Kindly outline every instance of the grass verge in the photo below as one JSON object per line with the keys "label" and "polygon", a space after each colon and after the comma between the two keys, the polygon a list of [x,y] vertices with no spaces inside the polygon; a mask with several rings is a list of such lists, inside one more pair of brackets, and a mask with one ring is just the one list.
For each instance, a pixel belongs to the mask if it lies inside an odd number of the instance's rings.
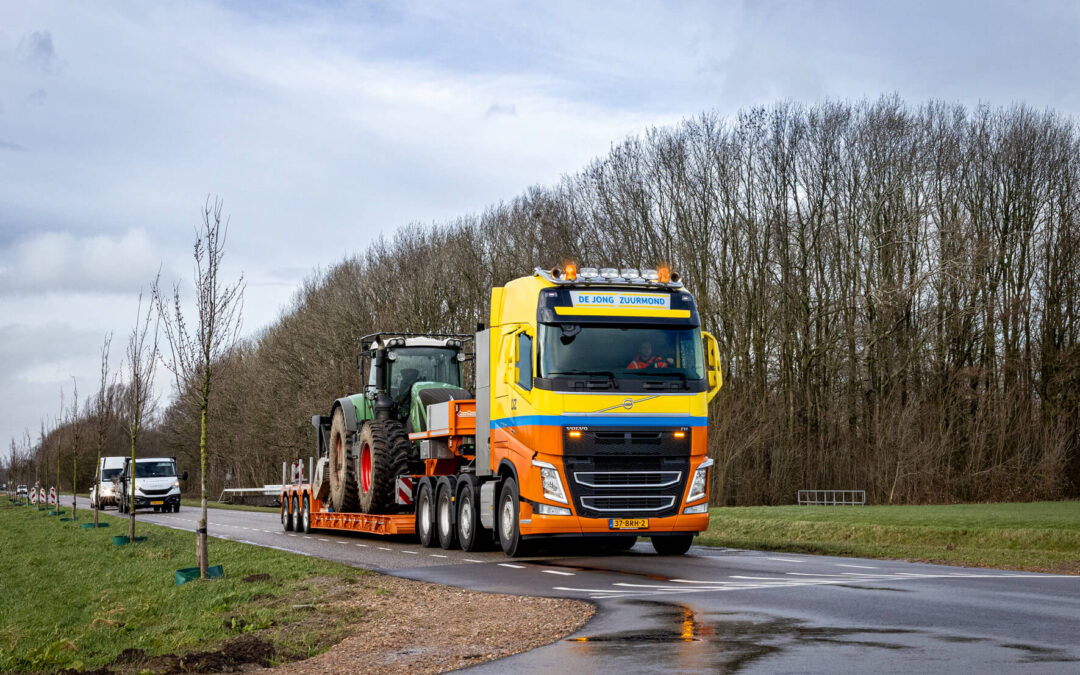
{"label": "grass verge", "polygon": [[140,523],[137,534],[148,536],[147,542],[114,548],[111,537],[127,532],[124,522],[104,514],[111,527],[85,531],[76,523],[63,523],[31,508],[6,506],[0,510],[0,548],[3,552],[0,592],[0,671],[49,671],[62,668],[85,669],[171,654],[202,652],[231,644],[232,648],[263,650],[254,661],[271,664],[315,655],[344,637],[350,625],[362,617],[361,611],[326,611],[344,588],[362,588],[371,572],[273,550],[214,539],[210,541],[211,563],[224,565],[225,579],[174,586],[174,570],[194,565],[194,535]]}
{"label": "grass verge", "polygon": [[905,559],[959,565],[1059,573],[1080,574],[1080,501],[1053,502],[906,506],[829,507],[805,506],[713,508],[710,512],[710,528],[696,540],[701,545],[886,559]]}
{"label": "grass verge", "polygon": [[[266,512],[279,513],[278,507],[270,507],[256,506],[237,504],[230,504],[213,501],[207,501],[208,508],[231,510],[244,511]],[[188,508],[198,509],[202,506],[199,499],[195,499],[181,498],[181,507]]]}

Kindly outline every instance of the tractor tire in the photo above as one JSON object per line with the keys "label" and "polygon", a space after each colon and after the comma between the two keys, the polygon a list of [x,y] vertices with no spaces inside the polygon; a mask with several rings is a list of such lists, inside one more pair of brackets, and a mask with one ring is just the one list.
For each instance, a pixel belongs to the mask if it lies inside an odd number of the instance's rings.
{"label": "tractor tire", "polygon": [[401,510],[396,503],[395,494],[397,476],[409,474],[409,460],[413,447],[400,421],[367,421],[360,432],[358,443],[359,451],[354,463],[355,472],[359,479],[359,503],[360,511],[367,514],[385,514]]}
{"label": "tractor tire", "polygon": [[330,489],[329,499],[332,509],[336,512],[355,512],[359,509],[357,472],[356,463],[351,456],[350,436],[345,421],[344,411],[338,406],[333,415],[329,440],[329,475]]}

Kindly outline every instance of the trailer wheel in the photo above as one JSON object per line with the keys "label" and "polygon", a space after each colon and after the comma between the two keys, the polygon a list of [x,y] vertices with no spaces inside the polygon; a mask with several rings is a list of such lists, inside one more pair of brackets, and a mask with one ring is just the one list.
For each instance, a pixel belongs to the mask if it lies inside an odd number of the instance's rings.
{"label": "trailer wheel", "polygon": [[281,495],[281,502],[280,517],[283,530],[287,532],[292,530],[292,524],[289,512],[289,498],[285,495]]}
{"label": "trailer wheel", "polygon": [[292,529],[295,531],[301,531],[300,508],[298,496],[294,494],[291,501],[290,515],[290,519],[292,523]]}
{"label": "trailer wheel", "polygon": [[421,543],[424,547],[431,548],[435,546],[437,542],[434,531],[434,512],[431,485],[429,481],[423,480],[420,485],[416,502],[416,530]]}
{"label": "trailer wheel", "polygon": [[461,490],[458,496],[457,513],[457,532],[460,545],[463,551],[472,552],[479,549],[479,512],[476,505],[474,488],[471,481],[464,480]]}
{"label": "trailer wheel", "polygon": [[500,545],[504,553],[510,557],[517,557],[525,555],[526,546],[521,537],[519,521],[520,515],[520,498],[517,484],[515,479],[511,477],[504,482],[499,501],[499,506],[497,514]]}
{"label": "trailer wheel", "polygon": [[457,534],[454,519],[456,513],[451,486],[448,481],[442,481],[439,486],[436,503],[437,507],[436,521],[440,546],[444,549],[449,550],[457,547]]}
{"label": "trailer wheel", "polygon": [[395,488],[397,476],[409,474],[409,459],[413,447],[401,422],[390,421],[370,421],[365,423],[358,440],[359,454],[353,464],[359,477],[359,504],[361,512],[371,514],[389,513],[396,509]]}
{"label": "trailer wheel", "polygon": [[671,555],[683,555],[688,551],[692,544],[694,535],[690,534],[679,534],[677,535],[659,535],[651,537],[651,541],[655,550],[658,555],[666,556]]}
{"label": "trailer wheel", "polygon": [[330,502],[334,510],[340,512],[353,512],[359,510],[356,463],[350,458],[347,427],[345,421],[345,414],[342,408],[338,407],[334,410],[329,439],[329,456]]}
{"label": "trailer wheel", "polygon": [[310,515],[310,504],[308,495],[304,493],[300,515],[300,531],[306,534],[310,532],[311,529],[310,524],[311,520]]}

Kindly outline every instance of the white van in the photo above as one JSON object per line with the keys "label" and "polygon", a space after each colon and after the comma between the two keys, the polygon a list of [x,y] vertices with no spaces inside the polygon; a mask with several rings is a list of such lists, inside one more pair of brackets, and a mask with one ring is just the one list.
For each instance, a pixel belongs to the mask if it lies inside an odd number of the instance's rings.
{"label": "white van", "polygon": [[97,479],[90,492],[91,506],[104,510],[106,505],[118,505],[115,480],[123,470],[124,456],[112,456],[110,457],[102,457],[99,466]]}
{"label": "white van", "polygon": [[129,480],[131,480],[131,459],[125,457],[122,470],[116,480],[121,492],[117,495],[119,511],[127,513],[133,508],[135,509],[151,507],[155,512],[166,511],[179,512],[181,495],[180,480],[187,480],[187,470],[181,475],[177,472],[175,458],[169,457],[145,458],[136,458],[134,476],[135,495],[133,505]]}

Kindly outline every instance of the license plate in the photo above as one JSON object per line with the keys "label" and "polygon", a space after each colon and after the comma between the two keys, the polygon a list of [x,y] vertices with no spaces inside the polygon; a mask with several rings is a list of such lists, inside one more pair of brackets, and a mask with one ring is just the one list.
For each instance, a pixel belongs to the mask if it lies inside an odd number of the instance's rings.
{"label": "license plate", "polygon": [[150,502],[152,506],[163,505],[164,503],[165,502],[158,500],[160,501],[152,501]]}
{"label": "license plate", "polygon": [[609,525],[610,529],[643,529],[648,527],[649,519],[609,519]]}

